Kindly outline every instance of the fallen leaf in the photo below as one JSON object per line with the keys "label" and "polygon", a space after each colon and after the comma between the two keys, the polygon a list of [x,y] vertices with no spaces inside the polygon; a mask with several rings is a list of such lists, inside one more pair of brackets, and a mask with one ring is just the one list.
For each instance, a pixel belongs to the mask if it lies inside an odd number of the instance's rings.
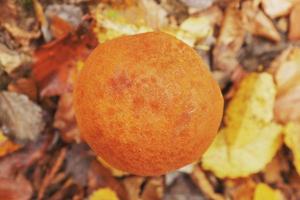
{"label": "fallen leaf", "polygon": [[92,193],[90,197],[89,196],[89,200],[119,200],[119,199],[114,191],[109,188],[101,188]]}
{"label": "fallen leaf", "polygon": [[263,172],[264,180],[265,182],[269,184],[273,184],[280,185],[284,183],[284,178],[283,174],[285,174],[289,173],[289,161],[283,153],[282,150],[278,152],[278,153],[273,159],[266,167]]}
{"label": "fallen leaf", "polygon": [[290,11],[293,5],[293,0],[262,0],[262,6],[266,14],[271,18],[275,18],[289,14]]}
{"label": "fallen leaf", "polygon": [[50,30],[46,30],[51,33],[49,34],[55,38],[60,38],[66,35],[67,34],[74,32],[80,24],[81,23],[83,14],[81,8],[75,5],[61,4],[54,4],[47,6],[45,13],[46,18],[50,21],[49,26]]}
{"label": "fallen leaf", "polygon": [[201,166],[196,166],[193,171],[192,174],[192,178],[194,182],[198,187],[209,199],[216,200],[225,200],[225,198],[223,198],[221,194],[216,193],[212,185],[207,178],[204,171],[199,167]]}
{"label": "fallen leaf", "polygon": [[[108,187],[115,191],[120,199],[125,200],[130,200],[132,199],[128,198],[129,195],[129,191],[127,191],[124,185],[122,182],[113,177],[109,169],[107,169],[103,166],[96,160],[97,159],[93,160],[88,171],[88,191],[91,192],[98,189],[99,188]],[[131,188],[129,189],[133,189],[135,188]]]}
{"label": "fallen leaf", "polygon": [[139,3],[144,12],[144,16],[146,24],[150,27],[156,30],[165,26],[168,24],[167,14],[168,14],[164,8],[153,0],[140,0]]}
{"label": "fallen leaf", "polygon": [[275,42],[279,42],[281,39],[279,32],[278,32],[273,23],[259,8],[255,6],[253,1],[245,1],[242,5],[242,9],[244,16],[246,22],[245,27],[251,34],[263,37],[267,39],[271,40]]}
{"label": "fallen leaf", "polygon": [[59,130],[64,141],[69,142],[73,142],[80,143],[81,139],[79,130],[77,126],[73,105],[73,94],[69,92],[61,95],[59,101],[57,110],[55,114],[53,126]]}
{"label": "fallen leaf", "polygon": [[94,158],[93,156],[89,154],[89,147],[85,144],[72,144],[70,148],[67,152],[66,159],[66,173],[71,175],[75,183],[79,185],[84,187],[88,185],[88,171],[90,167],[91,163]]}
{"label": "fallen leaf", "polygon": [[214,68],[231,73],[235,68],[239,66],[237,59],[237,55],[244,41],[245,30],[244,29],[241,10],[238,9],[235,2],[231,2],[226,9],[224,18],[222,24],[219,37],[218,36],[217,42],[213,50],[213,64]]}
{"label": "fallen leaf", "polygon": [[206,9],[212,5],[216,0],[204,0],[206,1],[200,0],[179,0],[181,1],[186,5],[190,7],[199,8],[202,10]]}
{"label": "fallen leaf", "polygon": [[21,141],[36,140],[45,127],[45,124],[42,113],[42,109],[37,105],[28,99],[28,97],[24,95],[12,92],[8,92],[4,91],[0,93],[0,121],[2,124],[2,130],[7,134]]}
{"label": "fallen leaf", "polygon": [[[97,44],[97,40],[92,30],[92,25],[87,25],[88,27],[83,25],[78,28],[76,32],[69,34],[62,38],[46,44],[37,50],[35,53],[36,62],[34,63],[33,70],[33,74],[41,89],[41,96],[49,96],[60,95],[66,92],[70,92],[72,89],[73,82],[71,74],[75,71],[76,62],[79,60],[84,60],[89,54],[92,50]],[[62,53],[55,53],[60,52]]]}
{"label": "fallen leaf", "polygon": [[37,100],[37,89],[36,84],[32,79],[28,78],[21,78],[15,81],[16,82],[11,82],[8,86],[8,90],[11,92],[20,93],[25,95],[29,97],[30,100],[35,101]]}
{"label": "fallen leaf", "polygon": [[37,21],[35,19],[34,13],[27,10],[18,2],[15,0],[3,0],[0,4],[0,21],[1,27],[2,27],[10,33],[18,42],[19,43],[24,46],[28,46],[30,41],[39,37],[40,33]]}
{"label": "fallen leaf", "polygon": [[10,73],[22,64],[30,61],[30,57],[22,53],[8,49],[6,46],[0,43],[0,69],[2,69],[8,73]]}
{"label": "fallen leaf", "polygon": [[299,3],[295,5],[292,10],[289,19],[289,32],[288,36],[289,40],[294,41],[300,40],[300,28],[298,24],[299,24],[300,16],[300,3]]}
{"label": "fallen leaf", "polygon": [[141,186],[145,181],[145,177],[134,176],[132,177],[128,177],[123,180],[123,183],[125,187],[128,194],[128,198],[131,200],[141,200],[140,194],[141,195],[142,193],[141,188],[142,190]]}
{"label": "fallen leaf", "polygon": [[200,191],[194,184],[189,176],[181,173],[171,185],[166,188],[163,199],[166,200],[190,200],[188,199],[195,200],[204,200],[206,199],[202,193]]}
{"label": "fallen leaf", "polygon": [[293,153],[294,159],[293,157],[293,162],[297,172],[300,176],[300,124],[298,123],[288,123],[284,129],[284,141],[286,145],[290,148]]}
{"label": "fallen leaf", "polygon": [[276,99],[275,106],[275,114],[276,120],[281,122],[286,123],[290,121],[296,121],[300,122],[300,71],[300,48],[293,47],[286,50],[277,58],[273,61],[269,70],[273,75],[277,84],[278,92]]}
{"label": "fallen leaf", "polygon": [[160,200],[163,198],[164,188],[164,183],[163,178],[161,175],[160,177],[156,177],[152,178],[149,180],[147,182],[142,193],[141,198],[143,200]]}
{"label": "fallen leaf", "polygon": [[30,200],[32,195],[33,195],[33,190],[31,185],[29,181],[22,175],[19,175],[15,178],[11,178],[13,177],[7,178],[0,177],[0,199],[11,200]]}
{"label": "fallen leaf", "polygon": [[0,157],[5,156],[5,155],[13,152],[19,149],[21,146],[15,143],[10,140],[5,136],[4,135],[1,131],[0,129]]}
{"label": "fallen leaf", "polygon": [[272,159],[281,145],[281,126],[273,122],[273,108],[275,97],[275,87],[271,75],[264,73],[259,74],[253,73],[244,78],[232,100],[230,101],[225,114],[225,128],[221,129],[213,143],[202,157],[203,168],[212,171],[216,176],[221,178],[228,177],[233,178],[240,177],[244,177],[262,170]]}
{"label": "fallen leaf", "polygon": [[256,187],[254,195],[254,199],[252,200],[283,200],[284,198],[280,191],[279,190],[275,190],[270,187],[266,184],[262,183],[259,183]]}
{"label": "fallen leaf", "polygon": [[226,188],[225,190],[226,194],[225,195],[230,197],[230,199],[237,200],[253,200],[253,195],[255,190],[256,184],[254,180],[250,177],[246,178],[240,179],[229,179],[225,180],[224,187]]}

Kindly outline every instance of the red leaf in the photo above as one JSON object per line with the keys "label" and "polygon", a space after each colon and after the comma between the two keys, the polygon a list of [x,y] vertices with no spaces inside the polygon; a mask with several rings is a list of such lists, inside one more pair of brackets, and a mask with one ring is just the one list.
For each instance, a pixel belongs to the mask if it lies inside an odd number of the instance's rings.
{"label": "red leaf", "polygon": [[43,46],[35,52],[35,56],[36,60],[33,67],[33,75],[35,79],[36,79],[41,90],[41,96],[49,96],[60,95],[68,91],[72,90],[71,72],[75,69],[76,61],[84,59],[88,56],[92,49],[94,49],[98,43],[95,35],[92,30],[93,26],[86,27],[84,24],[78,27],[77,31],[67,35],[62,38],[49,43]]}

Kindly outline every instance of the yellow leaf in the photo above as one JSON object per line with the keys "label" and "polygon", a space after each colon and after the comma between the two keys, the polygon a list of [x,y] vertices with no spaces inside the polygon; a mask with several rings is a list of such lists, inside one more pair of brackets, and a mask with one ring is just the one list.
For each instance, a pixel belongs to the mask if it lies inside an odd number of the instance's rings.
{"label": "yellow leaf", "polygon": [[289,123],[284,129],[284,141],[286,145],[290,148],[293,153],[294,157],[294,161],[293,162],[298,174],[300,175],[300,124],[298,123]]}
{"label": "yellow leaf", "polygon": [[275,190],[270,187],[267,184],[261,183],[256,186],[256,187],[254,195],[254,200],[283,200],[283,196],[279,190]]}
{"label": "yellow leaf", "polygon": [[273,115],[273,108],[275,96],[275,87],[271,75],[264,73],[259,74],[253,73],[245,78],[241,83],[239,88],[234,97],[229,104],[225,116],[225,128],[221,129],[211,146],[203,156],[202,160],[204,169],[213,171],[217,177],[228,177],[233,178],[240,177],[244,177],[262,170],[273,157],[281,144],[281,139],[280,135],[282,127],[272,121]]}
{"label": "yellow leaf", "polygon": [[89,198],[89,200],[119,200],[119,199],[114,191],[109,188],[101,188],[97,190],[98,191],[93,192]]}

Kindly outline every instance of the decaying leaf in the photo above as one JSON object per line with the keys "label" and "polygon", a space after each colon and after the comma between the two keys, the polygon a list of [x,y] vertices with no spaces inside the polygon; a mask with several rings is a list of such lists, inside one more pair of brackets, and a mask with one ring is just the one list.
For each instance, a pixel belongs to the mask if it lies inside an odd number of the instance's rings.
{"label": "decaying leaf", "polygon": [[275,114],[276,120],[286,123],[290,121],[296,121],[300,122],[300,48],[294,47],[296,48],[289,48],[282,53],[278,58],[273,61],[270,68],[270,72],[273,74],[277,85],[278,91],[275,104]]}
{"label": "decaying leaf", "polygon": [[292,11],[289,18],[289,33],[288,38],[293,41],[298,40],[300,40],[300,28],[299,24],[300,18],[300,3],[296,4],[292,10]]}
{"label": "decaying leaf", "polygon": [[275,42],[279,42],[281,39],[280,35],[276,29],[273,23],[259,8],[255,6],[253,1],[247,1],[242,4],[242,11],[245,19],[246,25],[245,23],[245,28],[254,35],[260,36],[271,40]]}
{"label": "decaying leaf", "polygon": [[25,55],[25,54],[20,53],[9,49],[4,45],[0,43],[0,69],[2,69],[9,73],[11,72],[22,64],[30,61],[30,57]]}
{"label": "decaying leaf", "polygon": [[262,6],[265,12],[269,17],[274,18],[286,15],[289,13],[291,8],[292,8],[293,4],[293,0],[262,0]]}
{"label": "decaying leaf", "polygon": [[55,114],[54,124],[52,125],[56,128],[59,129],[63,139],[67,142],[74,142],[79,143],[81,140],[79,130],[77,126],[73,105],[73,94],[69,92],[62,95],[61,96],[59,101],[57,110]]}
{"label": "decaying leaf", "polygon": [[239,10],[234,2],[227,6],[223,21],[221,31],[219,36],[215,47],[213,51],[213,63],[215,68],[221,70],[231,73],[235,68],[239,66],[237,59],[237,54],[241,47],[244,41],[245,30],[244,29],[241,10]]}
{"label": "decaying leaf", "polygon": [[8,139],[1,131],[0,129],[0,157],[4,156],[9,153],[13,152],[19,149],[20,147],[21,146],[17,144]]}
{"label": "decaying leaf", "polygon": [[21,141],[36,140],[40,133],[43,131],[45,124],[42,113],[42,109],[37,105],[28,99],[28,97],[24,95],[11,92],[4,92],[6,91],[0,93],[0,121],[2,125],[2,129],[3,131]]}
{"label": "decaying leaf", "polygon": [[[92,49],[96,47],[97,43],[97,40],[92,30],[92,26],[88,28],[83,25],[78,28],[76,32],[69,34],[62,38],[46,44],[39,49],[35,53],[36,61],[33,67],[33,73],[34,77],[37,81],[41,89],[41,96],[49,96],[60,95],[64,93],[72,90],[72,86],[73,82],[71,74],[75,71],[76,62],[87,57]],[[58,52],[64,52],[62,53],[56,53]]]}
{"label": "decaying leaf", "polygon": [[114,191],[109,188],[101,188],[92,193],[90,197],[89,196],[89,200],[119,200],[119,199]]}
{"label": "decaying leaf", "polygon": [[293,162],[298,174],[300,175],[300,124],[298,123],[288,123],[284,129],[284,141],[286,145],[290,148],[293,153],[294,158]]}
{"label": "decaying leaf", "polygon": [[266,73],[256,74],[258,73],[252,73],[245,78],[240,84],[239,88],[235,95],[228,105],[225,116],[225,128],[221,129],[219,133],[212,144],[204,155],[202,160],[204,168],[213,171],[216,176],[221,177],[229,177],[231,178],[249,176],[247,175],[258,172],[263,169],[266,165],[273,157],[281,144],[281,140],[280,136],[281,130],[281,126],[273,122],[273,108],[275,97],[275,85],[270,75]]}
{"label": "decaying leaf", "polygon": [[279,190],[275,190],[271,188],[271,187],[266,184],[262,183],[261,183],[256,186],[256,187],[253,200],[284,200],[284,198],[280,191]]}

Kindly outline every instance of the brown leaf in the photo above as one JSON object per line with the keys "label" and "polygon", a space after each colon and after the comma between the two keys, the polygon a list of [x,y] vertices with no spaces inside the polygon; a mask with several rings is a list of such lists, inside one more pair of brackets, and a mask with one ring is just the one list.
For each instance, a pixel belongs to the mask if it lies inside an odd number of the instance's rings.
{"label": "brown leaf", "polygon": [[29,99],[33,101],[37,101],[37,89],[36,84],[32,79],[28,78],[21,78],[13,82],[8,85],[8,90],[11,92],[20,93],[25,95],[29,97]]}
{"label": "brown leaf", "polygon": [[141,188],[142,184],[144,183],[145,179],[144,177],[132,176],[134,177],[128,177],[123,180],[123,183],[128,193],[128,198],[131,200],[141,200],[140,194],[142,193]]}
{"label": "brown leaf", "polygon": [[278,185],[283,184],[284,180],[282,174],[287,173],[289,170],[289,164],[287,158],[285,158],[283,153],[281,152],[280,151],[266,167],[263,174],[264,178],[265,181],[270,184],[276,184]]}
{"label": "brown leaf", "polygon": [[300,3],[296,4],[292,10],[292,11],[289,18],[289,34],[288,36],[289,40],[293,41],[300,40],[300,28],[299,24],[300,18]]}
{"label": "brown leaf", "polygon": [[241,47],[244,41],[245,30],[244,29],[242,19],[242,12],[236,7],[236,3],[233,2],[227,7],[223,21],[221,31],[219,36],[215,47],[213,51],[213,63],[215,68],[221,70],[231,73],[235,68],[239,66],[237,59],[237,54]]}
{"label": "brown leaf", "polygon": [[74,142],[74,141],[78,143],[81,141],[80,136],[79,130],[77,126],[73,105],[73,97],[72,93],[66,93],[61,96],[59,101],[57,110],[55,114],[54,124],[53,124],[55,128],[59,129],[62,137],[64,141],[69,142]]}
{"label": "brown leaf", "polygon": [[40,32],[33,13],[26,10],[24,6],[21,6],[20,2],[18,2],[15,0],[2,0],[0,4],[0,22],[1,26],[5,28],[13,37],[17,39],[20,44],[24,45],[24,46],[29,44],[30,40],[37,38],[40,36]]}
{"label": "brown leaf", "polygon": [[7,200],[30,200],[33,193],[33,191],[32,187],[30,183],[24,176],[20,175],[19,175],[15,178],[0,178],[0,199]]}
{"label": "brown leaf", "polygon": [[196,166],[193,171],[192,174],[192,178],[195,183],[199,188],[209,199],[216,200],[224,200],[226,199],[222,197],[222,195],[216,193],[214,188],[207,178],[204,171],[199,167],[201,166]]}
{"label": "brown leaf", "polygon": [[37,105],[28,99],[28,97],[24,95],[11,92],[4,92],[6,91],[0,93],[0,120],[4,132],[21,141],[36,140],[45,127],[45,123],[43,119],[42,113],[42,109]]}
{"label": "brown leaf", "polygon": [[160,177],[156,177],[152,178],[148,181],[147,182],[144,188],[141,198],[143,200],[158,200],[162,199],[163,195],[163,178],[161,175]]}
{"label": "brown leaf", "polygon": [[254,35],[260,36],[273,41],[278,43],[281,39],[280,35],[276,29],[272,21],[257,7],[255,7],[254,2],[250,1],[247,1],[242,4],[242,9],[244,16],[246,22],[245,27],[248,31]]}
{"label": "brown leaf", "polygon": [[33,67],[33,73],[34,77],[37,81],[41,89],[41,96],[49,96],[60,95],[64,93],[72,90],[72,79],[71,75],[75,68],[76,62],[87,57],[93,48],[95,48],[98,42],[94,33],[93,32],[93,26],[91,25],[87,27],[83,25],[77,29],[77,31],[62,38],[49,43],[43,46],[35,52],[36,61]]}
{"label": "brown leaf", "polygon": [[247,178],[245,179],[234,179],[230,180],[230,179],[225,181],[226,192],[229,197],[234,200],[252,200],[256,184],[251,178]]}

